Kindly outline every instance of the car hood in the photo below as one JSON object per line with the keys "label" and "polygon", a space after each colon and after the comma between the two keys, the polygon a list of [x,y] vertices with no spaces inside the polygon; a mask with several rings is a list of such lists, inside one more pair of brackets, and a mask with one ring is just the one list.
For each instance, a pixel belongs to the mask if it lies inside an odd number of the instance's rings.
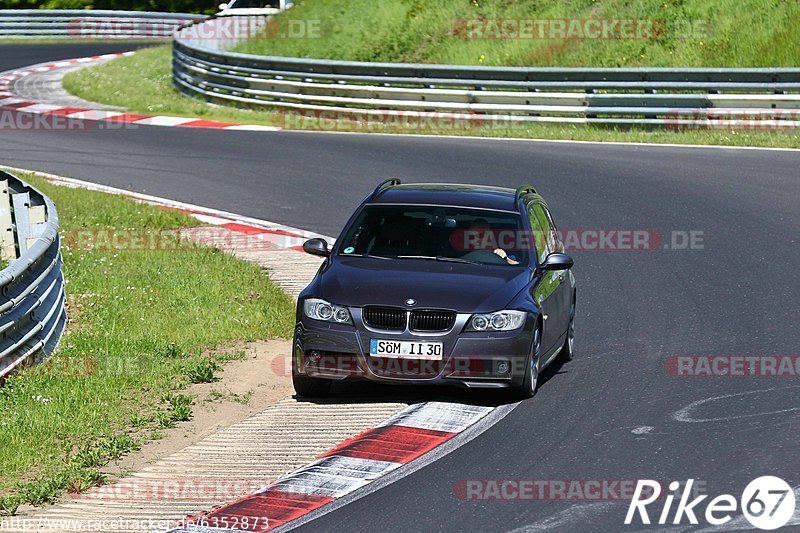
{"label": "car hood", "polygon": [[413,259],[387,260],[359,257],[344,258],[337,255],[318,278],[316,290],[318,296],[332,303],[354,307],[377,305],[407,307],[406,300],[415,299],[415,308],[438,308],[451,309],[461,312],[489,312],[503,309],[531,280],[531,271],[525,267],[509,266],[478,265]]}

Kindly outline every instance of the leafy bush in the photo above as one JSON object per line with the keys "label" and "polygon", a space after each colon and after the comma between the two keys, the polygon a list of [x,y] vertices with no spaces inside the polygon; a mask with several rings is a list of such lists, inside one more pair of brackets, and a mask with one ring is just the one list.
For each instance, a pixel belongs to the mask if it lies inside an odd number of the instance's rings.
{"label": "leafy bush", "polygon": [[202,0],[198,1],[182,0],[170,0],[164,1],[146,0],[15,0],[5,0],[2,8],[11,9],[100,9],[146,11],[200,13],[212,14],[217,12],[218,0]]}

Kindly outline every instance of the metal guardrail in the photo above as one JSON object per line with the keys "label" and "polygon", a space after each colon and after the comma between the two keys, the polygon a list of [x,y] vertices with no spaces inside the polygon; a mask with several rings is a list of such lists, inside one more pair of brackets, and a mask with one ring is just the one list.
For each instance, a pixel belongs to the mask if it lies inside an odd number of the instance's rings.
{"label": "metal guardrail", "polygon": [[0,379],[7,375],[26,361],[37,362],[54,351],[63,332],[67,319],[65,305],[65,285],[63,276],[57,211],[52,201],[37,190],[11,174],[0,170],[0,259],[11,262],[0,272]]}
{"label": "metal guardrail", "polygon": [[[310,111],[339,111],[376,116],[389,110],[468,115],[482,121],[522,121],[668,125],[697,125],[723,119],[730,125],[758,123],[782,128],[800,126],[800,69],[704,69],[648,68],[610,69],[493,67],[353,62],[239,54],[211,48],[205,42],[195,39],[190,25],[176,32],[173,44],[173,83],[182,93],[218,103],[251,106],[264,106]],[[206,26],[214,23],[212,18],[201,23]]]}
{"label": "metal guardrail", "polygon": [[205,15],[192,14],[127,11],[87,10],[40,10],[0,10],[0,39],[46,39],[59,38],[92,39],[171,39],[176,29],[187,23],[204,19]]}

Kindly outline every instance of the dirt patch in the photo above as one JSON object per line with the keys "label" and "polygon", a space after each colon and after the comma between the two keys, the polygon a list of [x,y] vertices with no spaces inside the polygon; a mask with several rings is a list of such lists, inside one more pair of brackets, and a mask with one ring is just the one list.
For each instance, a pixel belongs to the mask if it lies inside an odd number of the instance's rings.
{"label": "dirt patch", "polygon": [[291,347],[291,340],[276,339],[228,345],[207,354],[245,352],[245,358],[226,362],[218,373],[221,381],[191,385],[185,393],[195,396],[192,420],[178,423],[175,428],[161,430],[163,438],[145,443],[139,451],[128,454],[116,463],[109,464],[104,470],[112,480],[140,470],[164,457],[195,443],[207,436],[232,425],[274,404],[281,399],[293,393],[290,374],[284,371]]}

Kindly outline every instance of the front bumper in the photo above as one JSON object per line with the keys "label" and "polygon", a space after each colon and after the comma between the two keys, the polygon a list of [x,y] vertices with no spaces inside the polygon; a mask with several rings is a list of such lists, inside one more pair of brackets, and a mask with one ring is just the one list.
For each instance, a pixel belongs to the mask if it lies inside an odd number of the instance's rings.
{"label": "front bumper", "polygon": [[[302,316],[296,326],[294,340],[293,367],[298,374],[311,377],[339,380],[367,380],[385,383],[415,385],[448,384],[470,387],[501,388],[521,385],[524,376],[532,339],[533,319],[529,318],[521,329],[508,332],[462,332],[465,319],[459,320],[450,332],[439,334],[372,330],[363,325],[358,310],[351,310],[356,326],[322,322]],[[371,339],[401,340],[443,343],[443,356],[441,361],[371,357],[368,352]]]}

